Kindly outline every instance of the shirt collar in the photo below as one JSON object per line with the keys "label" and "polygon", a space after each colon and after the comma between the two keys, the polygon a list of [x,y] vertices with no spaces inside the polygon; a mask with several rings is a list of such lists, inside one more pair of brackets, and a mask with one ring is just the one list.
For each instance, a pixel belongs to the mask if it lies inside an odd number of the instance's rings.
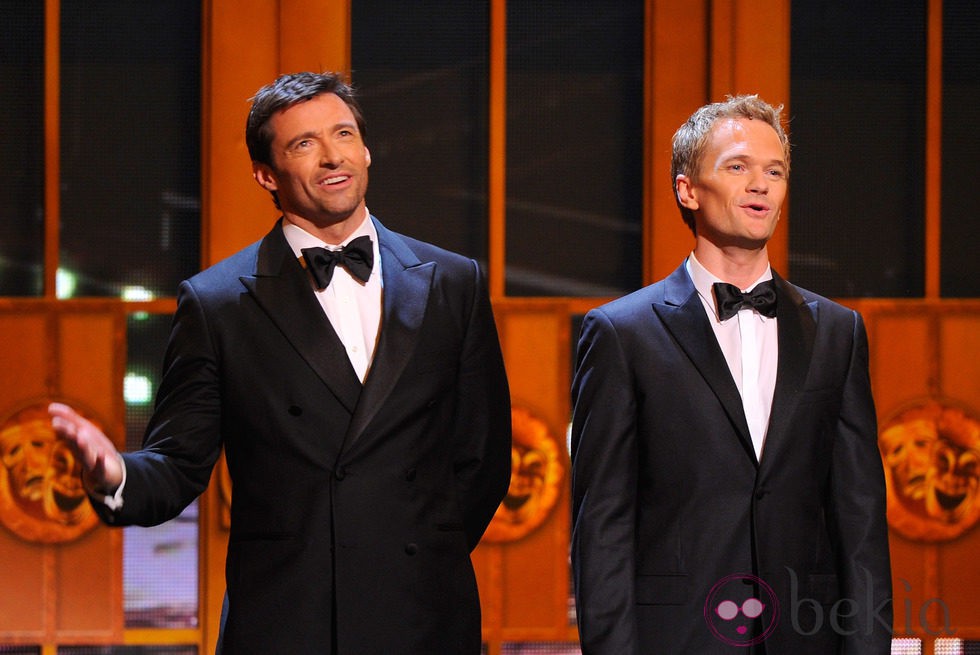
{"label": "shirt collar", "polygon": [[[698,293],[704,302],[711,310],[714,319],[718,320],[717,308],[712,290],[712,284],[724,281],[713,274],[699,262],[692,251],[686,262],[686,269],[693,282]],[[761,282],[769,280],[773,278],[771,267],[768,263],[766,268],[762,275],[747,288],[741,291],[749,291]]]}
{"label": "shirt collar", "polygon": [[364,218],[358,228],[340,244],[329,244],[298,226],[284,219],[282,225],[284,236],[297,258],[302,257],[302,249],[313,247],[324,247],[334,250],[346,245],[355,238],[366,235],[371,238],[376,262],[379,258],[378,239],[376,229],[369,212],[366,208]]}

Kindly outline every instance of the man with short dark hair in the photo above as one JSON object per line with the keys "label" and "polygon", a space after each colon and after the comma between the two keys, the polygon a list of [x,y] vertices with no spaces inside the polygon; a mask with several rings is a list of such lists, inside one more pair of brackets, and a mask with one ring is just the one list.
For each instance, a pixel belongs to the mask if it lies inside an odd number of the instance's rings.
{"label": "man with short dark hair", "polygon": [[107,437],[67,406],[51,405],[52,424],[82,458],[84,482],[103,518],[113,525],[154,525],[175,517],[205,489],[223,446],[234,487],[226,571],[227,601],[219,653],[476,655],[481,649],[480,606],[470,555],[507,490],[510,473],[510,397],[483,272],[475,261],[388,230],[366,210],[365,197],[371,156],[363,140],[363,119],[350,87],[335,75],[302,73],[283,76],[256,93],[245,133],[256,181],[271,194],[282,215],[264,239],[182,283],[155,410],[140,452],[118,454]]}

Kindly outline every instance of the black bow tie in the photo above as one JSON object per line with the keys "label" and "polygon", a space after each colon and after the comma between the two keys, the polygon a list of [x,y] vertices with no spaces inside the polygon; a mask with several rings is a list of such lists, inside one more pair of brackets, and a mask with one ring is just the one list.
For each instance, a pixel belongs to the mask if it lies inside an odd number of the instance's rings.
{"label": "black bow tie", "polygon": [[331,250],[321,247],[303,248],[302,254],[314,279],[317,289],[324,289],[330,284],[335,267],[339,264],[347,268],[352,275],[365,282],[369,279],[372,270],[374,257],[371,238],[365,235],[356,238],[339,250]]}
{"label": "black bow tie", "polygon": [[768,280],[755,286],[752,291],[745,293],[741,292],[738,287],[731,284],[719,282],[712,285],[716,300],[719,319],[723,321],[736,315],[739,310],[745,308],[754,309],[764,316],[771,318],[776,317],[776,292],[773,280]]}

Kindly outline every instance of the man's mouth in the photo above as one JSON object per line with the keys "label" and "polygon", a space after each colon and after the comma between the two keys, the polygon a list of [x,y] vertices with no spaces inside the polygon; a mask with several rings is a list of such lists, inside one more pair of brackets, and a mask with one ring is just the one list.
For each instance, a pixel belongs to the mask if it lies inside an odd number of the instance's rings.
{"label": "man's mouth", "polygon": [[350,179],[350,177],[346,175],[339,175],[324,179],[321,183],[325,185],[333,185],[341,183],[346,181]]}

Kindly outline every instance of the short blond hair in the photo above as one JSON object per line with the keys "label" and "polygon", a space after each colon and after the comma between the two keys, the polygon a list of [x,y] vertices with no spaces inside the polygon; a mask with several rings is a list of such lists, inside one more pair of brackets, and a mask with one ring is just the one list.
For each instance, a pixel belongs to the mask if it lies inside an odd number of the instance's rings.
{"label": "short blond hair", "polygon": [[[711,132],[716,122],[721,119],[742,118],[764,121],[775,130],[782,145],[787,175],[789,171],[790,159],[790,142],[781,120],[782,105],[774,107],[754,94],[746,95],[728,96],[725,101],[704,105],[696,111],[678,128],[673,137],[671,167],[671,178],[676,200],[676,177],[682,174],[696,181]],[[678,199],[678,205],[685,223],[696,235],[694,214],[690,210],[680,205]]]}

